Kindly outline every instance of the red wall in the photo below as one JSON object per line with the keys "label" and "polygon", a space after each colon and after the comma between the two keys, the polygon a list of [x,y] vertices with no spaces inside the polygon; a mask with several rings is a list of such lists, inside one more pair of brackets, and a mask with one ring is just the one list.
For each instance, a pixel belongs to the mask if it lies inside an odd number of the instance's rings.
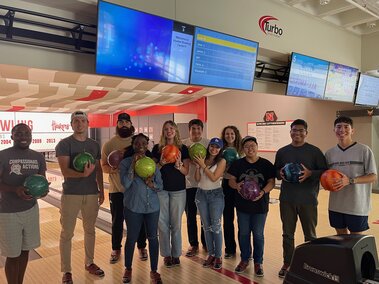
{"label": "red wall", "polygon": [[[132,118],[136,116],[146,116],[162,114],[174,113],[193,114],[197,114],[198,118],[205,122],[207,121],[206,111],[207,103],[206,97],[202,97],[202,98],[196,101],[178,106],[153,106],[142,110],[132,111],[125,110]],[[89,127],[94,128],[111,127],[116,125],[117,117],[120,112],[111,115],[107,114],[89,114]]]}

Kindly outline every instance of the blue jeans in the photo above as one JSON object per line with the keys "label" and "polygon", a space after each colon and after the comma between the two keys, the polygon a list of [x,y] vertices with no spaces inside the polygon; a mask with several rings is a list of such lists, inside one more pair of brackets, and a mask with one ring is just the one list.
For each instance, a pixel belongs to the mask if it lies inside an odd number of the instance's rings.
{"label": "blue jeans", "polygon": [[251,255],[251,242],[250,244],[251,236],[251,232],[253,235],[253,255],[254,263],[263,264],[264,240],[264,230],[267,214],[268,213],[258,214],[250,214],[241,212],[237,210],[238,232],[239,244],[241,252],[241,257],[242,261],[248,262],[249,258]]}
{"label": "blue jeans", "polygon": [[178,191],[169,191],[163,190],[158,192],[158,196],[160,203],[160,211],[158,227],[159,229],[159,236],[160,252],[161,256],[165,257],[170,256],[175,257],[179,257],[182,252],[182,237],[181,233],[182,223],[182,216],[184,212],[186,203],[186,190],[185,189]]}
{"label": "blue jeans", "polygon": [[124,209],[125,219],[127,219],[127,233],[125,247],[125,267],[131,270],[135,244],[136,243],[142,226],[145,226],[147,238],[149,242],[149,250],[151,271],[157,271],[159,245],[157,232],[158,230],[158,221],[160,212],[158,211],[151,213],[136,213],[131,211],[125,207]]}
{"label": "blue jeans", "polygon": [[202,222],[205,235],[206,244],[207,244],[208,255],[213,255],[218,258],[220,258],[222,254],[222,238],[223,240],[222,232],[221,219],[225,205],[224,196],[222,188],[211,190],[203,190],[199,188],[197,191],[195,199],[196,204],[199,211]]}

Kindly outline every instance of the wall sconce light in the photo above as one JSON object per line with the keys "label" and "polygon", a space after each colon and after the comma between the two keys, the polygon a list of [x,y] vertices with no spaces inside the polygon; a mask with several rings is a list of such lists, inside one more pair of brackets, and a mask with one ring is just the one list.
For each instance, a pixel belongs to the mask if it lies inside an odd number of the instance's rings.
{"label": "wall sconce light", "polygon": [[320,5],[325,5],[329,4],[331,0],[320,0]]}
{"label": "wall sconce light", "polygon": [[374,21],[372,22],[370,22],[366,23],[368,29],[369,27],[371,29],[376,27],[376,22]]}

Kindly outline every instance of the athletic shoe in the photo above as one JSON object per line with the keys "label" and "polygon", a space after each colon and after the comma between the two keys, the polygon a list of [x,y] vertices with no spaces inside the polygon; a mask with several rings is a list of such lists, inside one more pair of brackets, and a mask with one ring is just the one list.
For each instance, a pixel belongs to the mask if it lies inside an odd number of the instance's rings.
{"label": "athletic shoe", "polygon": [[262,264],[256,263],[255,262],[254,267],[255,275],[259,277],[263,277],[264,275],[263,267]]}
{"label": "athletic shoe", "polygon": [[249,264],[249,262],[247,261],[242,261],[242,259],[235,269],[235,273],[243,273],[247,268]]}

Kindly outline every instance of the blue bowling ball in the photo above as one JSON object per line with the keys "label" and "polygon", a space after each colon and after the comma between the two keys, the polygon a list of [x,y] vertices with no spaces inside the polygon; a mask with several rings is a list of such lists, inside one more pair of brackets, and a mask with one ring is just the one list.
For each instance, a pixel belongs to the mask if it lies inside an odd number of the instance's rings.
{"label": "blue bowling ball", "polygon": [[287,163],[283,168],[283,172],[285,181],[293,183],[299,183],[299,178],[302,174],[303,168],[300,163]]}

